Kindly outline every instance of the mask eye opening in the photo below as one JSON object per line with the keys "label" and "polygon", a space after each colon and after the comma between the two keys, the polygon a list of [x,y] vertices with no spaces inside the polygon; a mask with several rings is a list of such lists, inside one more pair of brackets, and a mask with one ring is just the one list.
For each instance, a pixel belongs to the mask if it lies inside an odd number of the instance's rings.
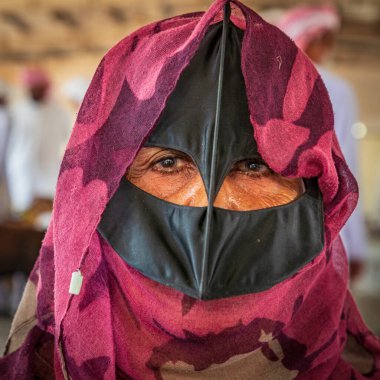
{"label": "mask eye opening", "polygon": [[205,174],[200,168],[200,164],[198,160],[196,159],[192,153],[185,149],[170,145],[158,144],[151,143],[147,143],[142,146],[145,147],[154,147],[159,148],[166,149],[178,152],[189,157],[196,168],[201,177],[204,189],[208,199],[209,201],[209,196],[207,187],[206,186],[205,178]]}

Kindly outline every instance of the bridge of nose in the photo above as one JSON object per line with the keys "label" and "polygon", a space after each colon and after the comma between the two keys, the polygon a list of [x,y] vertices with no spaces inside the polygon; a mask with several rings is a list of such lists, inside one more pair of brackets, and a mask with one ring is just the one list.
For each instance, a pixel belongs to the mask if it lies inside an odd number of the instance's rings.
{"label": "bridge of nose", "polygon": [[250,122],[244,79],[241,70],[241,48],[243,32],[231,23],[228,29],[224,67],[223,87],[215,173],[216,175],[215,194],[209,194],[213,134],[214,132],[220,59],[220,49],[222,34],[222,22],[210,27],[198,50],[179,79],[175,89],[169,97],[165,108],[158,121],[156,126],[145,145],[166,147],[184,152],[192,158],[197,166],[204,183],[208,199],[215,199],[230,168],[238,160],[257,155],[257,146],[253,136],[253,128]]}
{"label": "bridge of nose", "polygon": [[[206,190],[201,176],[200,175],[190,181],[177,193],[171,196],[168,200],[172,203],[185,206],[198,207],[208,207],[208,199]],[[225,178],[224,180],[215,196],[213,204],[214,206],[219,208],[235,210],[236,199],[240,199],[241,194],[235,188],[231,188]]]}

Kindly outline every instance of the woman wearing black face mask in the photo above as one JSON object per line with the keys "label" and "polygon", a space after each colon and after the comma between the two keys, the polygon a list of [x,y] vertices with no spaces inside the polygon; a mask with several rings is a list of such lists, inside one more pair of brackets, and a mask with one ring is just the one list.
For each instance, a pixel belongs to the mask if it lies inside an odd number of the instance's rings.
{"label": "woman wearing black face mask", "polygon": [[[54,218],[26,292],[37,295],[36,317],[25,323],[27,310],[21,309],[14,326],[24,326],[27,335],[14,328],[1,369],[9,377],[42,368],[47,371],[53,346],[56,366],[50,370],[58,379],[65,375],[75,379],[112,378],[153,379],[293,379],[362,378],[367,371],[375,379],[379,372],[373,357],[379,353],[379,342],[365,327],[348,292],[345,255],[337,233],[357,202],[357,186],[345,163],[334,136],[331,107],[324,86],[312,65],[287,37],[237,1],[231,3],[217,0],[205,14],[191,14],[149,25],[122,41],[106,55],[97,71],[81,109],[62,167],[55,204]],[[342,351],[352,346],[359,348],[359,368],[342,359]],[[33,367],[27,361],[38,351]]]}

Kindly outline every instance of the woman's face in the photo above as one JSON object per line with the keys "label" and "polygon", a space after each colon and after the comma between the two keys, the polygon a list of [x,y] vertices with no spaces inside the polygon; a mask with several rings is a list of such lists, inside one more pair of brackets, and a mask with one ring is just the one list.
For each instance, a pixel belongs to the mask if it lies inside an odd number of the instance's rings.
{"label": "woman's face", "polygon": [[[181,205],[196,207],[203,207],[208,205],[207,197],[202,178],[193,160],[187,155],[179,151],[157,147],[143,147],[139,152],[127,173],[127,179],[137,187],[152,195],[169,202]],[[283,177],[275,173],[264,163],[260,157],[253,157],[235,163],[227,175],[215,200],[214,206],[225,209],[240,211],[256,210],[285,204],[291,202],[304,192],[303,180],[299,179],[291,179]]]}

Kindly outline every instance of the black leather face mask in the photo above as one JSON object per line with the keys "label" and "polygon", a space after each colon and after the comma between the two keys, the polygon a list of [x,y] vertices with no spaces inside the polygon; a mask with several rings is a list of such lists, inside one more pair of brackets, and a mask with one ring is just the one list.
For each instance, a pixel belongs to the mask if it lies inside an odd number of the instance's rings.
{"label": "black leather face mask", "polygon": [[207,300],[262,291],[271,287],[289,277],[314,258],[323,248],[323,216],[321,195],[314,180],[306,181],[306,191],[302,196],[288,204],[256,211],[232,211],[214,207],[213,203],[227,173],[237,161],[258,156],[257,147],[253,137],[253,128],[250,122],[244,80],[242,75],[240,54],[243,32],[228,21],[228,11],[223,22],[211,26],[194,57],[181,76],[154,130],[145,145],[163,147],[182,151],[189,155],[197,165],[203,179],[209,202],[208,207],[190,207],[173,204],[146,193],[124,179],[103,214],[98,230],[119,255],[130,265],[151,279],[176,289],[192,297]]}

